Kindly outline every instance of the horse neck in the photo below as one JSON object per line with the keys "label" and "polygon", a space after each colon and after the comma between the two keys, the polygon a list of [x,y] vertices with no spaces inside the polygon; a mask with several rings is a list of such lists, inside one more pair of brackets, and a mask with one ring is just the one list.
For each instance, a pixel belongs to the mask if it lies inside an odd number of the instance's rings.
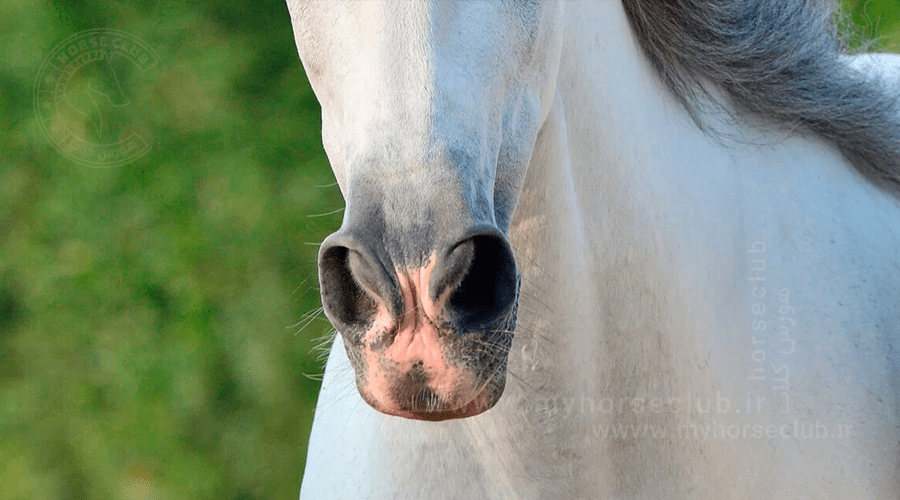
{"label": "horse neck", "polygon": [[[593,436],[593,425],[621,424],[676,428],[675,420],[689,416],[600,410],[608,402],[619,408],[624,400],[682,397],[691,390],[715,395],[713,382],[704,368],[696,318],[716,316],[704,309],[706,284],[696,280],[703,273],[685,264],[677,236],[665,219],[668,210],[683,211],[675,204],[682,203],[665,183],[675,182],[683,172],[663,171],[674,162],[662,161],[679,142],[703,161],[705,154],[715,154],[709,143],[659,87],[634,42],[619,2],[567,2],[569,24],[555,104],[539,135],[510,236],[524,277],[517,339],[510,360],[510,397],[500,402],[501,408],[525,408],[544,433],[539,437],[521,438],[552,449]],[[649,441],[633,445],[644,449],[629,453],[615,447],[576,445],[579,460],[610,470],[597,470],[598,477],[630,477],[634,485],[643,483],[641,456],[658,456],[674,460],[675,448]],[[598,12],[574,12],[584,7]],[[720,174],[710,172],[714,183]],[[696,171],[687,176],[707,175]]]}
{"label": "horse neck", "polygon": [[[662,90],[634,40],[620,2],[566,2],[568,26],[558,83],[557,102],[539,136],[517,213],[517,223],[512,234],[524,276],[524,313],[553,316],[553,331],[586,332],[550,339],[570,360],[584,358],[586,367],[615,362],[616,353],[600,347],[597,336],[616,342],[615,335],[629,336],[639,329],[643,340],[653,333],[672,329],[671,321],[684,321],[680,328],[688,331],[687,320],[676,320],[678,307],[675,297],[686,288],[701,290],[704,284],[695,282],[674,248],[679,245],[667,215],[691,209],[692,193],[683,196],[671,187],[689,178],[706,176],[706,183],[715,183],[726,174],[713,168],[722,153],[692,123],[686,113]],[[708,194],[705,203],[726,207],[726,194]],[[678,150],[692,154],[697,163],[673,161]],[[541,297],[540,304],[528,305],[529,295]],[[592,377],[568,377],[572,384]],[[589,392],[597,387],[577,387]]]}
{"label": "horse neck", "polygon": [[[669,215],[689,213],[699,193],[688,192],[682,197],[675,186],[689,178],[709,176],[704,182],[717,183],[724,174],[706,166],[720,164],[717,150],[659,86],[634,41],[619,2],[567,2],[568,29],[558,84],[557,101],[539,136],[511,235],[524,278],[517,350],[511,358],[510,372],[519,377],[531,401],[541,401],[542,394],[598,404],[601,398],[621,399],[683,396],[689,390],[715,391],[699,357],[699,318],[716,318],[710,310],[703,262],[723,268],[731,264],[716,261],[734,252],[698,256],[684,251],[684,237]],[[696,156],[698,165],[670,160],[677,148]],[[702,202],[727,207],[726,193],[712,193]],[[574,415],[569,421],[572,434],[584,433]],[[646,424],[665,425],[661,416],[646,415]],[[598,414],[587,413],[581,424],[596,422]],[[725,234],[727,221],[723,219],[720,237],[735,242]],[[626,417],[617,413],[603,415],[613,421]],[[583,7],[597,12],[575,12]]]}

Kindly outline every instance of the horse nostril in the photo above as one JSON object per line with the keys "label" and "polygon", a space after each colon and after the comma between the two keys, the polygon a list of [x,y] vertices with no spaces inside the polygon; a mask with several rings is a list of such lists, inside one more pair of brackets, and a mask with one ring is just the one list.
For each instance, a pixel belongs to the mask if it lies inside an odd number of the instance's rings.
{"label": "horse nostril", "polygon": [[442,275],[436,278],[436,291],[453,289],[447,303],[449,312],[453,315],[461,328],[466,330],[481,329],[493,323],[509,312],[516,299],[518,285],[515,262],[508,244],[501,235],[477,235],[458,244],[446,257]]}
{"label": "horse nostril", "polygon": [[338,330],[344,334],[353,337],[362,335],[373,319],[379,298],[384,299],[384,285],[390,281],[381,275],[385,274],[379,265],[371,263],[362,253],[347,246],[333,243],[326,239],[319,254],[319,268],[320,290],[325,314]]}
{"label": "horse nostril", "polygon": [[[455,328],[461,331],[485,330],[508,315],[516,300],[518,281],[514,259],[508,243],[503,235],[491,233],[477,234],[459,242],[436,261],[429,280],[429,294],[434,302],[445,296],[444,309]],[[344,233],[337,233],[324,240],[319,256],[320,291],[325,314],[335,327],[352,342],[360,340],[371,327],[381,304],[393,318],[399,318],[405,307],[417,308],[424,297],[413,297],[413,303],[405,306],[397,283],[375,256],[356,239]]]}

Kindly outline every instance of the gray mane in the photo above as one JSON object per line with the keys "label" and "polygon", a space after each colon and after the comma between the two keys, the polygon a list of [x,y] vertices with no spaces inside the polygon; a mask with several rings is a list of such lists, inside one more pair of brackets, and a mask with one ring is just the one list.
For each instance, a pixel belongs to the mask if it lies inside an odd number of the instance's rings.
{"label": "gray mane", "polygon": [[701,104],[713,96],[704,84],[708,82],[721,90],[734,108],[791,127],[803,127],[835,143],[850,162],[865,176],[900,197],[900,113],[897,96],[890,95],[884,86],[848,66],[841,58],[846,50],[838,35],[834,0],[622,0],[633,30],[644,53],[663,81],[702,129],[709,132],[701,113]]}

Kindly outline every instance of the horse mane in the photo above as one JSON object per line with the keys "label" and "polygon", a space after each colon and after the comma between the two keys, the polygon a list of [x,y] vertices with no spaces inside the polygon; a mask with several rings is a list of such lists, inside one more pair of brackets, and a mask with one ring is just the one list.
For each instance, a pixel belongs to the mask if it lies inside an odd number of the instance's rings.
{"label": "horse mane", "polygon": [[718,89],[734,110],[743,111],[789,128],[802,127],[835,143],[846,158],[867,178],[899,197],[900,190],[900,96],[893,96],[879,81],[852,68],[842,58],[848,49],[838,33],[836,0],[622,0],[633,31],[643,52],[661,79],[703,131],[713,133],[701,112],[705,104],[717,102],[708,85]]}

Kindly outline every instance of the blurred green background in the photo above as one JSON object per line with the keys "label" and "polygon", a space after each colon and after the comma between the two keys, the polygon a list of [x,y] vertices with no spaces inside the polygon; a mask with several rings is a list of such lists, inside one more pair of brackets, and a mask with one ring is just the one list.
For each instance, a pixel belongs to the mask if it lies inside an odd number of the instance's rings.
{"label": "blurred green background", "polygon": [[[319,111],[296,54],[287,9],[281,0],[188,3],[173,1],[117,2],[112,0],[33,2],[0,1],[0,361],[0,500],[36,499],[217,500],[290,499],[298,496],[312,414],[323,363],[321,346],[332,329],[320,313],[315,274],[317,244],[340,224],[342,202],[321,149]],[[78,164],[55,150],[39,128],[34,105],[35,78],[56,45],[71,35],[90,28],[114,28],[139,37],[158,54],[160,63],[144,73],[122,65],[112,81],[103,71],[74,78],[68,84],[84,105],[96,97],[87,88],[118,82],[127,100],[125,106],[106,108],[105,130],[134,129],[153,137],[149,153],[118,168],[94,168]],[[900,48],[900,0],[846,1],[855,23],[884,50]],[[97,116],[84,116],[86,134],[98,138]]]}

